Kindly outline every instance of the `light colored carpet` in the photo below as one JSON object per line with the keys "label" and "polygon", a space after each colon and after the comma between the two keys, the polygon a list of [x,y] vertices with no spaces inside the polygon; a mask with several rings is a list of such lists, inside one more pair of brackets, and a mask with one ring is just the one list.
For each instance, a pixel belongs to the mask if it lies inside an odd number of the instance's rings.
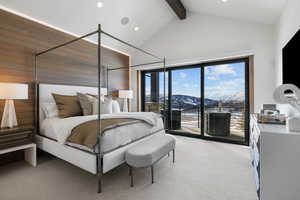
{"label": "light colored carpet", "polygon": [[110,200],[197,200],[252,200],[256,199],[254,180],[249,162],[250,157],[248,148],[242,146],[206,141],[197,139],[177,137],[177,146],[176,163],[172,164],[172,159],[167,157],[159,162],[155,167],[155,184],[151,185],[150,170],[139,170],[135,171],[135,187],[130,189],[130,178],[128,174],[128,168],[124,165],[112,171],[105,175],[103,193],[99,194],[96,193],[97,183],[96,177],[84,171],[61,160],[55,158],[43,157],[39,159],[39,163],[37,168],[31,167],[24,162],[19,162],[4,166],[0,168],[0,200],[97,200],[101,199]]}

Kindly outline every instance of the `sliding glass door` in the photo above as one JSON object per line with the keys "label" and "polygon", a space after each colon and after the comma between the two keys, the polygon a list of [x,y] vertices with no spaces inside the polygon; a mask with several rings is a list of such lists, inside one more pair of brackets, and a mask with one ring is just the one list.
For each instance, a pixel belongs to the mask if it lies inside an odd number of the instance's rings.
{"label": "sliding glass door", "polygon": [[171,125],[170,130],[176,131],[184,133],[201,134],[201,113],[200,109],[201,99],[201,77],[200,79],[201,73],[200,67],[195,68],[171,70],[171,116]]}
{"label": "sliding glass door", "polygon": [[249,118],[249,98],[248,91],[249,86],[248,67],[248,58],[211,63],[206,63],[189,66],[184,66],[176,68],[168,68],[165,80],[162,70],[142,71],[142,110],[148,112],[153,112],[162,113],[163,107],[164,91],[166,95],[167,121],[169,133],[177,134],[214,140],[242,144],[248,144],[249,140],[248,122]]}
{"label": "sliding glass door", "polygon": [[164,76],[164,72],[156,71],[152,71],[154,72],[149,72],[143,73],[143,91],[142,102],[143,100],[142,109],[143,111],[148,112],[162,113],[164,104],[164,92],[166,95],[166,107],[167,109],[168,95],[168,86],[167,88],[168,80],[168,75],[166,74],[165,78]]}
{"label": "sliding glass door", "polygon": [[205,127],[204,134],[205,136],[218,138],[240,142],[246,142],[246,133],[247,131],[245,125],[247,113],[247,88],[246,79],[247,62],[243,61],[221,64],[209,64],[205,66],[204,75],[205,73],[204,82],[204,97],[206,102],[204,106],[205,114]]}

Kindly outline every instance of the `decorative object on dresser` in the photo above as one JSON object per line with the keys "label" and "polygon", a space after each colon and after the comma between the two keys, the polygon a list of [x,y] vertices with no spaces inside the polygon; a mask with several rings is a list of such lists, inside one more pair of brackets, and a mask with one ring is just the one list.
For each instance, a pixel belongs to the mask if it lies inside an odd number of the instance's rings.
{"label": "decorative object on dresser", "polygon": [[280,113],[276,114],[271,114],[273,115],[265,114],[257,114],[257,117],[258,123],[267,124],[271,124],[286,125],[286,115],[282,114],[278,114]]}
{"label": "decorative object on dresser", "polygon": [[300,176],[299,172],[300,166],[300,159],[298,159],[300,152],[299,143],[300,145],[300,133],[296,132],[292,132],[288,130],[286,125],[260,124],[258,123],[255,115],[251,115],[250,124],[250,139],[251,165],[252,165],[255,178],[258,199],[263,200],[268,200],[299,199],[299,186]]}
{"label": "decorative object on dresser", "polygon": [[18,126],[17,121],[15,109],[13,100],[16,99],[28,99],[28,85],[26,84],[6,83],[0,83],[0,99],[5,99],[5,105],[2,118],[1,124],[1,128],[12,128]]}
{"label": "decorative object on dresser", "polygon": [[119,90],[118,92],[118,96],[119,98],[123,98],[124,99],[123,108],[123,112],[128,112],[128,99],[132,99],[133,97],[133,91],[131,90]]}
{"label": "decorative object on dresser", "polygon": [[278,111],[276,104],[262,104],[262,109],[260,110],[260,114],[267,115],[272,115],[277,114],[279,113],[279,109]]}
{"label": "decorative object on dresser", "polygon": [[286,123],[286,116],[285,114],[281,114],[279,109],[276,107],[279,107],[275,104],[263,104],[259,114],[257,114],[257,117],[258,123],[271,124],[278,124],[285,125]]}
{"label": "decorative object on dresser", "polygon": [[294,109],[298,112],[297,113],[295,116],[290,116],[287,121],[288,121],[288,127],[290,131],[300,131],[300,89],[296,86],[292,84],[283,84],[276,88],[276,89],[274,92],[273,96],[276,102],[282,104],[288,104]]}

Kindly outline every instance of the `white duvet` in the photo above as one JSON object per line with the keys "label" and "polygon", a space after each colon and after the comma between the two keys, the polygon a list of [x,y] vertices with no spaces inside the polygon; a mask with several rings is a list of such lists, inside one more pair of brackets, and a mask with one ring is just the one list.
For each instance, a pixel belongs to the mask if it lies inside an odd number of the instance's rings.
{"label": "white duvet", "polygon": [[[163,129],[163,123],[160,115],[154,113],[146,112],[132,112],[128,113],[105,114],[101,115],[101,119],[125,118],[129,118],[133,119],[140,120],[140,122],[124,126],[119,127],[105,131],[102,138],[101,145],[102,152],[107,152],[137,140],[151,134]],[[55,138],[61,144],[68,144],[87,150],[93,151],[85,147],[74,144],[67,143],[67,140],[71,133],[73,128],[74,128],[80,124],[88,121],[97,119],[98,115],[91,115],[89,116],[82,116],[66,118],[63,119],[59,118],[50,118],[46,119],[42,122],[41,129],[41,133],[47,136],[52,135],[51,138]]]}

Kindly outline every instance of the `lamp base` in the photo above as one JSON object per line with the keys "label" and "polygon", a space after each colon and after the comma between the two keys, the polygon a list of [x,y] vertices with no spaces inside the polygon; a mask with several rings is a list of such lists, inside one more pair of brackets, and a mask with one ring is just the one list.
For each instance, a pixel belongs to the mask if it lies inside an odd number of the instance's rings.
{"label": "lamp base", "polygon": [[6,100],[1,123],[1,128],[12,128],[17,126],[18,125],[17,122],[16,114],[13,100]]}
{"label": "lamp base", "polygon": [[123,108],[123,112],[128,112],[128,102],[126,98],[124,98]]}

